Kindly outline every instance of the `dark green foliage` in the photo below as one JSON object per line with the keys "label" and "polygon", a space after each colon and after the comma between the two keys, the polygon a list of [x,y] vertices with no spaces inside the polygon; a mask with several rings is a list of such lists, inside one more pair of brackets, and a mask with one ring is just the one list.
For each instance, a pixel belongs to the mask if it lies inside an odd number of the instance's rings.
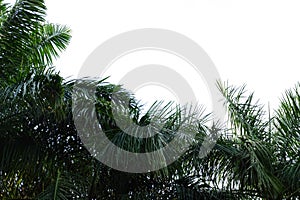
{"label": "dark green foliage", "polygon": [[[65,49],[70,39],[70,31],[67,27],[45,23],[45,6],[42,0],[19,0],[12,8],[0,1],[0,199],[173,199],[300,199],[300,153],[300,104],[299,83],[294,89],[286,92],[278,109],[272,118],[267,116],[263,106],[254,100],[253,94],[246,94],[245,86],[238,88],[219,83],[218,86],[224,97],[224,105],[228,112],[228,126],[219,125],[201,108],[179,106],[171,108],[172,104],[155,103],[146,114],[141,114],[142,106],[138,104],[133,95],[119,87],[103,81],[75,80],[65,81],[52,67],[53,60],[59,56],[59,52]],[[76,93],[78,99],[91,101],[95,106],[95,114],[106,135],[115,145],[132,152],[142,153],[159,149],[171,141],[180,127],[184,129],[180,136],[183,142],[190,141],[190,146],[186,152],[172,164],[158,171],[146,173],[126,173],[110,168],[91,156],[79,137],[74,123],[73,114],[86,117],[88,123],[91,113],[79,102],[72,111],[72,96],[75,83],[93,84],[96,88],[95,96],[84,87]],[[156,131],[156,136],[145,139],[127,135],[118,125],[112,109],[112,93],[118,93],[119,119],[125,121],[131,121],[143,128],[158,118],[163,122],[163,128]],[[221,135],[211,152],[202,159],[199,154],[204,138],[216,132]],[[166,155],[162,155],[154,161],[149,158],[148,162],[165,162]],[[114,159],[122,161],[120,157],[114,154]],[[137,135],[141,133],[139,128],[135,128]],[[195,136],[191,140],[191,132]]]}

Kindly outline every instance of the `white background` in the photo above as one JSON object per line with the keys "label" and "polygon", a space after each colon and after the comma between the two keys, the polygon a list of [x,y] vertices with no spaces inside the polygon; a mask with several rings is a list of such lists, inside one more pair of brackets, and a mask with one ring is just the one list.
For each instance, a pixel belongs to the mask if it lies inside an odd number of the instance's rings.
{"label": "white background", "polygon": [[264,105],[270,102],[271,107],[276,107],[279,98],[285,89],[293,87],[299,79],[300,63],[300,1],[296,0],[166,0],[88,0],[84,1],[72,0],[45,0],[48,8],[48,15],[47,20],[54,23],[67,24],[72,30],[72,40],[67,50],[63,52],[61,57],[55,64],[64,77],[70,76],[75,78],[80,68],[87,57],[96,47],[106,40],[120,33],[141,28],[160,28],[172,30],[185,35],[199,44],[208,54],[215,64],[223,80],[235,85],[246,83],[250,91],[255,91],[255,97],[259,98]]}

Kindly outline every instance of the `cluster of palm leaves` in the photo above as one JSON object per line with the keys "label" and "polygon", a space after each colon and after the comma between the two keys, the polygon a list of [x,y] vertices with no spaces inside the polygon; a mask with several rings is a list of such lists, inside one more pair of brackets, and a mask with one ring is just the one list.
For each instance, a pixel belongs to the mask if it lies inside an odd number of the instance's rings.
{"label": "cluster of palm leaves", "polygon": [[[254,100],[253,93],[247,93],[244,86],[239,88],[219,83],[217,85],[224,97],[224,106],[228,112],[228,122],[226,126],[217,125],[210,114],[206,114],[201,108],[173,107],[168,104],[156,103],[143,115],[142,107],[134,97],[119,86],[110,84],[103,80],[98,82],[86,80],[64,80],[52,67],[53,59],[58,57],[60,51],[64,50],[70,41],[70,30],[64,26],[45,23],[46,6],[42,0],[18,0],[12,7],[0,0],[0,177],[0,199],[166,199],[300,199],[300,84],[296,85],[294,89],[287,90],[281,100],[281,104],[272,116],[266,112],[264,107]],[[183,142],[189,141],[190,145],[183,155],[171,164],[159,170],[146,173],[128,173],[116,170],[101,163],[93,156],[83,144],[74,124],[72,103],[73,85],[80,83],[96,85],[96,99],[89,98],[89,92],[83,89],[78,97],[94,102],[98,121],[108,138],[116,145],[128,151],[139,153],[150,152],[161,148],[170,142],[178,133],[178,128],[183,127],[180,137]],[[131,120],[142,128],[158,118],[163,124],[163,128],[157,131],[155,136],[146,139],[127,135],[118,125],[115,120],[112,105],[114,100],[112,96],[116,91],[120,94],[119,103],[127,108],[120,107],[124,112],[125,120]],[[204,138],[210,136],[216,129],[220,136],[211,152],[205,157],[199,156]],[[81,116],[88,121],[90,112],[81,106],[76,111],[75,116]],[[163,154],[154,162],[165,162],[167,155]],[[122,162],[117,153],[111,157]],[[140,129],[135,130],[137,137]],[[192,131],[193,138],[189,139]],[[153,162],[149,157],[149,162]]]}

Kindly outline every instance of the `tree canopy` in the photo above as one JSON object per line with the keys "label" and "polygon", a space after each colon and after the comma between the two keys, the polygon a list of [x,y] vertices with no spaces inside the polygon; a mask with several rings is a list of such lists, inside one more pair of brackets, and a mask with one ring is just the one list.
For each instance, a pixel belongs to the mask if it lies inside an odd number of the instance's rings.
{"label": "tree canopy", "polygon": [[[43,0],[18,0],[12,7],[0,0],[0,199],[162,199],[300,199],[300,83],[285,92],[278,108],[272,116],[268,110],[255,99],[253,93],[248,93],[245,86],[237,87],[218,82],[217,86],[224,97],[224,105],[228,113],[228,125],[221,125],[214,121],[213,117],[200,107],[184,107],[180,106],[170,109],[170,104],[157,101],[146,113],[142,115],[142,107],[134,96],[120,86],[111,84],[105,79],[99,81],[83,80],[66,80],[56,72],[53,63],[61,51],[65,50],[71,39],[71,30],[65,26],[45,22],[46,8]],[[73,85],[81,82],[97,85],[96,99],[94,99],[97,118],[106,135],[115,145],[132,152],[149,152],[162,147],[178,134],[177,129],[188,122],[195,135],[187,151],[173,163],[162,169],[146,173],[128,173],[116,170],[105,165],[92,156],[83,144],[74,124],[72,105]],[[112,107],[112,94],[115,90],[125,99],[129,99],[130,119],[141,127],[147,125],[152,120],[159,118],[163,121],[164,126],[155,136],[149,139],[130,137],[118,126],[114,118]],[[202,158],[199,154],[204,138],[212,133],[212,130],[218,130],[220,134],[216,144],[208,156]],[[78,98],[90,100],[84,87]],[[85,116],[88,112],[84,109],[77,109],[76,114]],[[188,129],[182,133],[182,140],[187,140],[189,133]],[[116,160],[121,159],[116,155],[112,155]]]}

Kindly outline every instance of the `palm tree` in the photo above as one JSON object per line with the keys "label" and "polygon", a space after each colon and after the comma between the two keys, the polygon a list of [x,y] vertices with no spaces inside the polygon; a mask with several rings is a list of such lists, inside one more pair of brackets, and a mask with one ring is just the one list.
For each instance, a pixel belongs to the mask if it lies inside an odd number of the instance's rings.
{"label": "palm tree", "polygon": [[[146,182],[148,175],[137,175],[118,172],[103,165],[93,158],[85,149],[78,137],[72,118],[71,100],[73,81],[63,83],[63,79],[51,67],[54,58],[58,56],[59,51],[65,49],[70,39],[69,29],[64,26],[50,24],[46,24],[44,18],[46,9],[43,1],[37,0],[21,0],[11,8],[1,0],[1,25],[0,29],[1,63],[1,106],[0,123],[1,163],[0,168],[1,184],[0,189],[2,198],[31,198],[35,197],[49,199],[67,199],[73,197],[105,198],[119,196],[133,190],[142,183],[149,184],[160,179],[157,175]],[[102,117],[101,121],[103,126],[110,130],[112,137],[120,132],[113,121],[109,104],[112,92],[119,87],[108,84],[98,86],[99,100],[97,107]],[[133,103],[132,111],[134,120],[138,121],[139,107]],[[175,126],[174,118],[179,117],[175,114],[169,121],[169,127]],[[123,181],[114,181],[114,177],[122,177]],[[146,116],[137,123],[145,123]],[[123,143],[119,137],[115,137],[115,141]],[[129,181],[133,184],[129,187],[125,188],[119,186],[128,186]]]}
{"label": "palm tree", "polygon": [[61,100],[62,89],[61,85],[62,81],[61,77],[51,69],[53,58],[58,56],[59,51],[65,49],[70,39],[70,31],[67,27],[58,25],[45,23],[45,14],[46,8],[43,1],[37,0],[29,0],[17,1],[13,7],[10,7],[1,0],[0,3],[0,11],[1,15],[0,22],[0,103],[1,110],[0,117],[0,150],[1,154],[0,175],[1,179],[0,192],[2,198],[27,198],[37,194],[45,186],[41,184],[46,179],[41,174],[49,173],[44,170],[45,166],[39,163],[50,164],[49,159],[41,147],[43,144],[38,142],[36,132],[39,123],[45,122],[43,117],[48,116],[58,116],[61,109],[57,109]]}
{"label": "palm tree", "polygon": [[[19,0],[12,8],[0,1],[0,155],[0,199],[26,199],[30,198],[45,199],[213,199],[297,199],[300,195],[300,165],[299,152],[300,102],[299,85],[293,90],[288,90],[282,100],[279,108],[273,116],[266,114],[264,107],[254,100],[254,93],[246,94],[245,86],[238,88],[219,83],[218,86],[224,97],[224,104],[228,111],[228,126],[208,122],[214,121],[211,115],[206,113],[200,108],[178,106],[171,110],[171,104],[156,103],[143,115],[141,111],[142,107],[134,97],[120,86],[110,84],[104,79],[100,81],[82,80],[64,80],[52,67],[53,59],[57,58],[60,51],[65,49],[70,40],[70,30],[64,26],[44,23],[46,8],[42,0]],[[183,128],[181,133],[182,142],[190,142],[190,146],[184,154],[173,163],[162,169],[146,173],[128,173],[116,170],[105,165],[92,156],[77,134],[73,116],[80,116],[88,122],[90,117],[90,111],[80,104],[88,101],[95,104],[97,118],[107,137],[116,145],[131,152],[149,152],[159,149],[175,137],[179,128]],[[119,120],[131,120],[142,127],[159,118],[163,123],[163,128],[157,131],[154,137],[145,139],[128,136],[118,125],[111,106],[114,102],[113,93],[118,93]],[[202,159],[199,155],[204,138],[217,131],[222,133],[215,146],[208,156]],[[96,86],[96,98],[87,89],[89,85]],[[161,154],[157,162],[164,162],[169,155]],[[78,101],[74,110],[72,102],[75,94]],[[86,87],[77,88],[77,93],[72,92],[79,83]],[[115,153],[114,158],[120,162],[125,161]],[[139,127],[135,130],[138,135],[143,130]],[[190,133],[195,135],[190,140]]]}
{"label": "palm tree", "polygon": [[299,151],[300,147],[300,95],[299,91],[300,87],[299,82],[294,89],[287,90],[281,100],[280,108],[276,111],[276,115],[274,119],[274,133],[272,143],[274,146],[274,155],[276,158],[274,162],[276,175],[280,178],[284,187],[283,193],[286,198],[290,198],[300,196],[300,155]]}
{"label": "palm tree", "polygon": [[[245,86],[238,88],[219,83],[218,86],[224,97],[226,107],[228,111],[228,128],[223,130],[224,131],[213,150],[208,157],[203,160],[198,161],[200,166],[198,170],[202,175],[202,179],[211,181],[219,191],[225,191],[227,198],[248,199],[295,199],[299,198],[300,179],[299,168],[300,170],[299,147],[300,147],[299,134],[299,84],[294,91],[288,90],[281,102],[279,109],[275,112],[275,116],[267,115],[263,107],[258,101],[254,101],[254,94],[246,92]],[[198,186],[204,183],[200,181]]]}

